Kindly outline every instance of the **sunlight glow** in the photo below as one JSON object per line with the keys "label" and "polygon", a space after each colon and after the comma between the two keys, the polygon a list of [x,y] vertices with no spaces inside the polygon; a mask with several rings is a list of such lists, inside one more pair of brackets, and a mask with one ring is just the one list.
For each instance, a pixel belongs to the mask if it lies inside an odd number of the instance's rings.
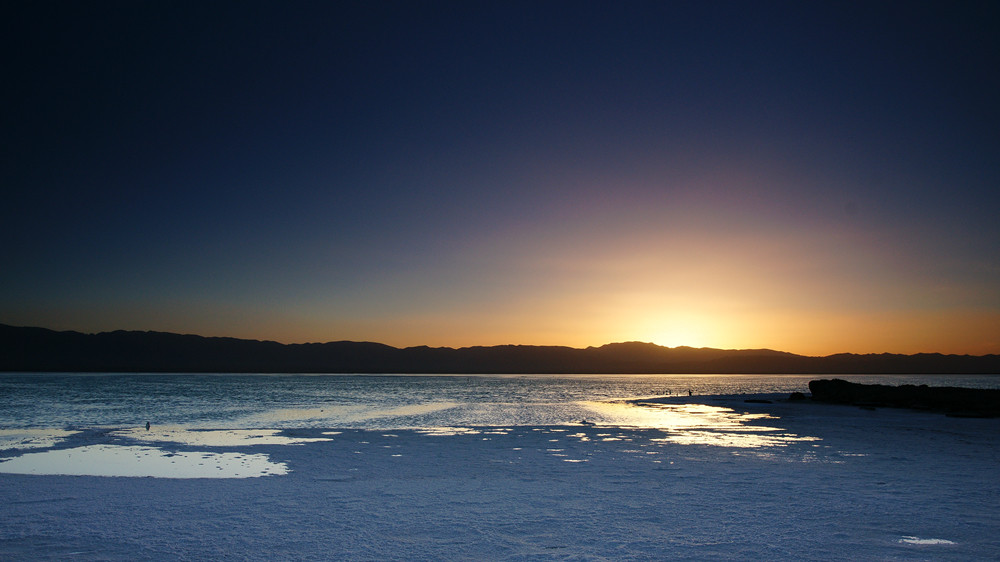
{"label": "sunlight glow", "polygon": [[659,306],[634,306],[623,312],[616,326],[618,337],[611,334],[606,336],[614,340],[643,341],[667,347],[720,347],[720,344],[729,344],[734,340],[729,336],[731,321],[723,322],[721,316],[695,310],[680,309],[667,303]]}
{"label": "sunlight glow", "polygon": [[762,420],[778,420],[773,415],[758,413],[740,413],[728,408],[698,404],[681,403],[677,404],[644,401],[636,403],[616,402],[587,403],[589,407],[599,412],[604,419],[614,420],[614,425],[658,429],[664,431],[664,438],[651,440],[655,442],[669,442],[687,445],[705,445],[735,448],[783,447],[793,442],[816,441],[817,437],[796,435],[781,428],[753,423]]}
{"label": "sunlight glow", "polygon": [[[708,323],[694,316],[686,315],[680,318],[673,318],[667,321],[660,321],[654,320],[649,323],[654,325],[649,332],[649,341],[663,346],[670,347],[686,346],[691,347],[711,347],[719,338],[714,335],[713,331]],[[659,328],[654,327],[659,324]]]}

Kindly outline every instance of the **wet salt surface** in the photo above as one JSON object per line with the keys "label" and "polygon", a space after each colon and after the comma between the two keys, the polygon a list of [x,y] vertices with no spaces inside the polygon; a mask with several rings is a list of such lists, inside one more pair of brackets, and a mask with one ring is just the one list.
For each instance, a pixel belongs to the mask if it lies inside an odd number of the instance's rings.
{"label": "wet salt surface", "polygon": [[[107,430],[96,432],[107,442],[97,445],[86,445],[92,434],[73,440],[83,432],[62,430],[17,430],[9,432],[4,448],[9,450],[10,456],[0,458],[0,473],[48,475],[129,476],[176,478],[240,478],[286,474],[287,466],[269,462],[267,455],[194,451],[161,450],[151,447],[247,447],[263,445],[298,445],[327,441],[340,432],[324,432],[322,437],[289,436],[279,429],[231,429],[211,430],[171,426],[166,427]],[[582,420],[578,424],[587,427],[660,429],[662,437],[650,437],[645,446],[666,442],[691,445],[707,445],[736,448],[771,448],[799,441],[814,441],[818,438],[787,433],[783,429],[753,422],[778,419],[770,414],[738,412],[731,408],[687,402],[677,399],[662,399],[580,403],[602,422],[598,423]],[[512,428],[482,427],[476,428],[443,426],[417,429],[416,434],[441,436],[460,435],[483,435],[482,440],[514,433]],[[633,440],[624,436],[601,433],[596,436],[602,441]],[[579,432],[572,434],[583,442],[592,440],[588,434]],[[567,457],[563,449],[548,449],[556,457]],[[53,450],[25,453],[21,450],[38,447]],[[589,462],[587,458],[564,458],[564,462]],[[399,437],[387,432],[381,437]],[[556,433],[567,431],[563,429],[550,429]],[[143,443],[141,447],[133,446],[133,442]]]}
{"label": "wet salt surface", "polygon": [[207,453],[266,456],[267,462],[288,468],[263,478],[123,478],[6,474],[0,477],[0,495],[8,505],[0,515],[0,558],[110,560],[179,558],[292,559],[778,559],[815,560],[846,559],[943,560],[996,559],[1000,553],[1000,517],[995,506],[1000,490],[995,474],[1000,458],[1000,420],[955,419],[929,413],[793,403],[745,404],[740,397],[708,397],[690,405],[686,398],[639,405],[619,401],[590,407],[591,419],[558,425],[447,426],[412,429],[299,428],[282,430],[196,431],[183,428],[113,429],[67,435],[50,453],[109,447],[156,456],[157,450],[204,460]]}
{"label": "wet salt surface", "polygon": [[[10,451],[10,456],[0,459],[0,473],[48,475],[111,476],[141,476],[171,478],[241,478],[285,474],[287,466],[269,462],[267,455],[197,451],[183,452],[156,449],[151,446],[228,447],[247,447],[261,445],[297,445],[327,441],[340,432],[323,432],[324,437],[292,437],[277,429],[229,429],[211,430],[170,426],[150,429],[134,428],[101,431],[97,434],[109,442],[98,445],[86,445],[89,435],[74,441],[81,432],[62,430],[16,430],[9,432],[3,448]],[[665,442],[692,445],[707,445],[737,448],[771,448],[798,441],[816,441],[815,437],[790,434],[779,428],[752,422],[778,419],[770,414],[738,412],[731,408],[686,402],[679,399],[581,402],[601,423],[580,420],[580,426],[655,429],[662,431],[662,437],[651,437],[645,446]],[[444,436],[453,435],[484,435],[483,440],[490,440],[492,435],[510,435],[514,430],[510,428],[481,427],[477,428],[444,426],[417,429],[416,434]],[[633,440],[619,435],[601,433],[596,436],[602,441]],[[53,450],[25,453],[20,450],[38,447]],[[583,443],[592,439],[585,433],[574,433]],[[567,457],[563,449],[549,449],[557,457]],[[586,462],[590,459],[563,458],[564,462]],[[406,410],[433,411],[425,407]],[[132,446],[132,442],[143,443],[141,447]],[[399,437],[393,433],[382,437]]]}
{"label": "wet salt surface", "polygon": [[88,445],[80,447],[27,454],[0,462],[3,472],[14,474],[146,477],[173,478],[245,478],[287,474],[287,465],[270,462],[266,455],[258,454],[198,452],[169,452],[154,447],[111,445]]}
{"label": "wet salt surface", "polygon": [[176,426],[164,428],[155,428],[148,430],[137,428],[126,429],[110,432],[112,436],[123,437],[138,441],[176,443],[195,446],[222,447],[261,445],[298,445],[306,443],[330,440],[322,437],[314,438],[294,437],[283,435],[283,431],[275,429],[215,430],[191,429]]}
{"label": "wet salt surface", "polygon": [[51,429],[18,429],[8,430],[0,429],[0,451],[8,449],[23,449],[48,448],[79,432],[73,430]]}

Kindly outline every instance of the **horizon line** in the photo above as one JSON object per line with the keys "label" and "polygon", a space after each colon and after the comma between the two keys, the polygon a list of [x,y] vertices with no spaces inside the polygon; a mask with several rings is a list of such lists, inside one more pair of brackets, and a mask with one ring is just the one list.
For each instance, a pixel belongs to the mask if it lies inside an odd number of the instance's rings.
{"label": "horizon line", "polygon": [[930,355],[965,357],[992,357],[1000,355],[996,353],[976,355],[965,353],[945,353],[933,351],[923,351],[912,353],[901,353],[885,351],[879,352],[859,352],[845,351],[822,355],[810,355],[766,347],[731,348],[702,346],[698,347],[685,345],[673,346],[638,340],[616,341],[582,347],[567,345],[513,343],[495,344],[482,344],[458,346],[420,344],[416,345],[398,346],[377,341],[341,339],[321,341],[285,342],[274,339],[264,339],[230,336],[212,336],[194,333],[174,332],[163,330],[119,329],[91,332],[69,329],[62,330],[38,326],[18,326],[0,322],[0,327],[44,330],[57,333],[72,333],[90,336],[120,332],[131,333],[166,334],[171,335],[196,337],[208,339],[228,339],[252,342],[271,343],[287,346],[298,345],[322,345],[336,343],[350,343],[379,345],[400,350],[420,348],[460,350],[478,348],[518,347],[559,348],[579,350],[596,349],[616,345],[638,344],[673,350],[682,349],[745,352],[767,352],[787,354],[807,358],[824,358],[842,355],[871,356],[884,355],[907,356]]}

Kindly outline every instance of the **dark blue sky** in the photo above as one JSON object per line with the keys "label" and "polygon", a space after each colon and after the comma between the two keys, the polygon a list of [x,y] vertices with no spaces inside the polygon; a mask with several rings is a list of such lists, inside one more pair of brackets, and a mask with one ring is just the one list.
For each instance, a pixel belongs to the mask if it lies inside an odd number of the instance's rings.
{"label": "dark blue sky", "polygon": [[992,2],[554,2],[22,3],[6,8],[2,37],[5,56],[0,267],[0,322],[86,331],[148,329],[290,341],[375,340],[395,345],[558,344],[581,346],[633,339],[672,345],[779,348],[798,352],[895,351],[1000,352],[1000,113],[1000,9]]}

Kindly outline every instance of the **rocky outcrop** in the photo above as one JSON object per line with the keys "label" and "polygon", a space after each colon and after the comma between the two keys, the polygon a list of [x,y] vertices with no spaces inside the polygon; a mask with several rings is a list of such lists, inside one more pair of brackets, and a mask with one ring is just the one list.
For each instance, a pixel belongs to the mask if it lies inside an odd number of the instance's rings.
{"label": "rocky outcrop", "polygon": [[906,385],[894,386],[875,384],[870,385],[854,383],[839,379],[812,380],[809,385],[813,400],[830,403],[849,404],[870,408],[882,406],[940,411],[959,416],[990,417],[1000,416],[1000,389],[977,389],[954,387],[932,387],[925,385]]}

